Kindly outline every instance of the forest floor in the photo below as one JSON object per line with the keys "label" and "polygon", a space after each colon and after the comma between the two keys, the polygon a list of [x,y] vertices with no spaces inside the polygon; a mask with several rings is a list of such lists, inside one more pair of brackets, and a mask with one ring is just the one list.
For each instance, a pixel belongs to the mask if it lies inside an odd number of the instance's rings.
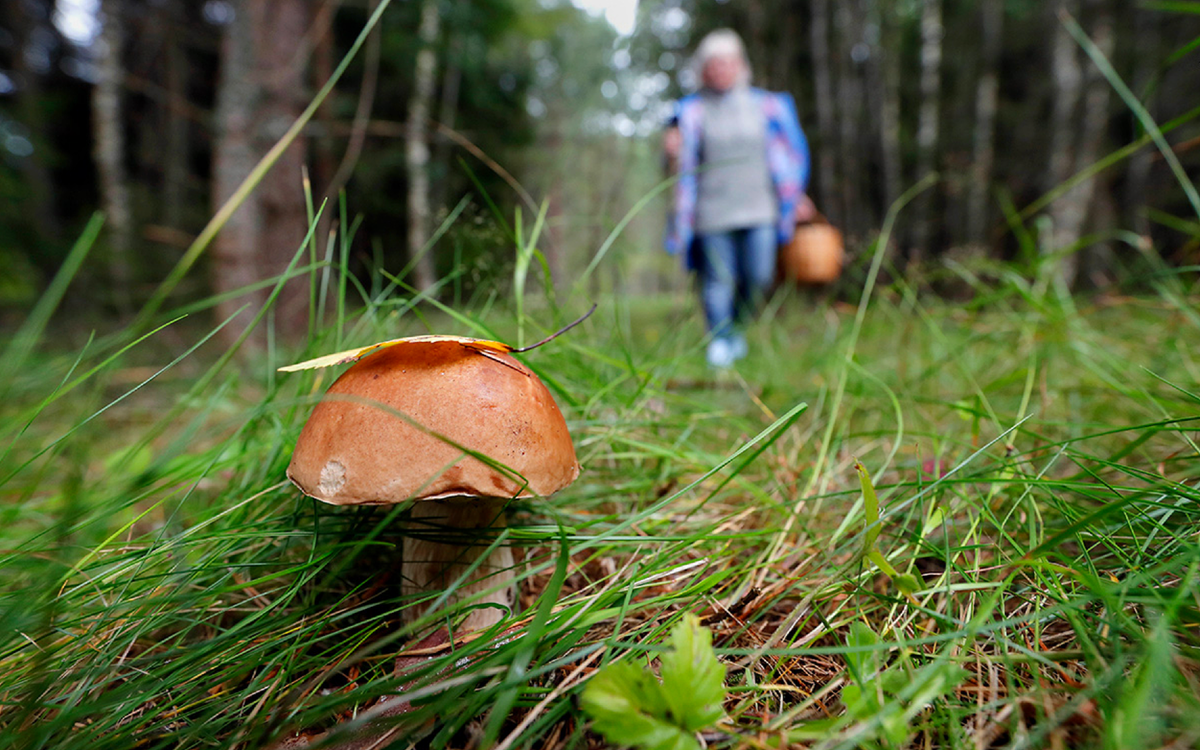
{"label": "forest floor", "polygon": [[[783,294],[750,330],[750,356],[730,372],[715,374],[703,365],[703,335],[692,299],[604,299],[589,321],[521,358],[545,380],[565,414],[584,471],[574,485],[546,500],[514,502],[504,543],[516,550],[521,610],[495,630],[422,652],[421,665],[397,677],[395,659],[421,633],[399,617],[412,604],[390,572],[404,533],[394,521],[403,511],[326,507],[302,496],[283,476],[293,444],[313,403],[336,372],[275,373],[277,365],[387,338],[433,332],[533,341],[587,309],[522,311],[482,304],[417,316],[396,296],[364,306],[339,306],[303,352],[274,346],[253,357],[227,359],[205,332],[172,326],[113,358],[130,341],[110,337],[66,352],[50,343],[29,347],[0,390],[0,746],[16,748],[255,748],[299,736],[333,747],[367,747],[386,730],[405,747],[595,747],[603,744],[574,698],[600,667],[622,659],[655,665],[669,629],[688,612],[701,618],[727,671],[725,718],[695,733],[709,747],[1193,747],[1200,741],[1200,452],[1200,324],[1195,297],[1169,287],[1146,297],[1071,299],[1009,279],[972,302],[946,302],[885,288],[860,307]],[[883,520],[871,524],[856,461],[877,491]],[[371,711],[400,692],[406,711]],[[451,604],[425,623],[454,622]],[[871,547],[896,570],[882,573]]]}

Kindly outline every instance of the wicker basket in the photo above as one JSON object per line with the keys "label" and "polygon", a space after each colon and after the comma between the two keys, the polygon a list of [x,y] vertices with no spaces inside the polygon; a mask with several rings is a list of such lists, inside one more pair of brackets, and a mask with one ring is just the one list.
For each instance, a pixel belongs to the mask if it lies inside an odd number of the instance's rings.
{"label": "wicker basket", "polygon": [[798,225],[791,241],[780,250],[782,274],[784,278],[794,283],[810,285],[831,283],[837,279],[842,269],[844,254],[842,234],[838,229],[824,221]]}

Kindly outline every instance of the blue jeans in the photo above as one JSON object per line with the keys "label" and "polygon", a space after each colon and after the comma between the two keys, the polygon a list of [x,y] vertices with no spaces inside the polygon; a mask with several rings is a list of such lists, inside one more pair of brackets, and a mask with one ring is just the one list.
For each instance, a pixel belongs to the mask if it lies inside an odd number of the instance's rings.
{"label": "blue jeans", "polygon": [[700,234],[699,238],[701,255],[699,267],[702,303],[709,330],[715,338],[733,338],[735,321],[751,316],[761,303],[775,278],[777,254],[776,235],[773,225],[769,224],[714,233]]}

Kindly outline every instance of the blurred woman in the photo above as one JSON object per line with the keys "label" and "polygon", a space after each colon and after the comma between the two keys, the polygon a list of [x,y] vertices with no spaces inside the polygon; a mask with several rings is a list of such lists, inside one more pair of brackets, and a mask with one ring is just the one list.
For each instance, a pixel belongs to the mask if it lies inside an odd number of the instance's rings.
{"label": "blurred woman", "polygon": [[678,101],[675,111],[675,125],[663,137],[668,159],[676,158],[680,175],[675,187],[674,206],[667,238],[667,250],[684,255],[687,267],[699,272],[701,301],[711,335],[706,355],[710,365],[725,369],[747,353],[746,340],[738,328],[758,307],[774,279],[778,246],[789,241],[797,220],[813,210],[803,195],[809,172],[808,148],[790,94],[770,92],[750,86],[750,71],[742,41],[735,32],[725,29],[709,33],[700,43],[691,62],[702,87],[697,92]]}

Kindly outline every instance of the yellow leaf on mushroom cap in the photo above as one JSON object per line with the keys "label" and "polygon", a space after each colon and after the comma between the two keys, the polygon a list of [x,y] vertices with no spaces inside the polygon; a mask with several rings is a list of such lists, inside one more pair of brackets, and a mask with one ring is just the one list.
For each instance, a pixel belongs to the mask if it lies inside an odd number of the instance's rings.
{"label": "yellow leaf on mushroom cap", "polygon": [[379,342],[367,346],[322,356],[295,364],[277,368],[282,372],[290,372],[322,368],[355,362],[365,356],[378,350],[406,344],[444,342],[449,341],[458,343],[467,348],[483,352],[488,351],[507,353],[514,351],[513,347],[502,342],[449,335],[422,335]]}

